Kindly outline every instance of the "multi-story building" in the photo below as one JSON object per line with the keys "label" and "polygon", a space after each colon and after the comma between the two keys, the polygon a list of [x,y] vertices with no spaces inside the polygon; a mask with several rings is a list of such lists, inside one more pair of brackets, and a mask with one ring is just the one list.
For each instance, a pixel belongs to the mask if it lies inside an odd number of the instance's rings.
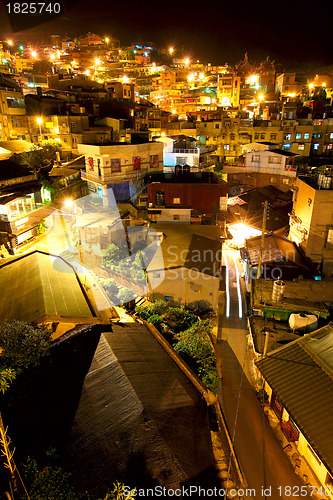
{"label": "multi-story building", "polygon": [[218,76],[218,90],[217,95],[219,103],[223,106],[228,106],[239,107],[241,77],[233,74],[223,74]]}
{"label": "multi-story building", "polygon": [[87,180],[90,192],[97,192],[102,201],[104,206],[113,206],[114,201],[119,202],[134,200],[139,194],[144,187],[144,177],[150,173],[163,171],[163,144],[156,142],[150,142],[139,144],[122,144],[102,145],[80,144],[78,147],[78,152],[85,155],[85,170],[82,174],[82,179]]}
{"label": "multi-story building", "polygon": [[275,91],[279,93],[281,97],[285,97],[292,96],[301,95],[303,90],[303,84],[296,81],[296,73],[281,73],[276,78]]}
{"label": "multi-story building", "polygon": [[327,277],[333,277],[333,178],[332,173],[328,174],[323,173],[311,176],[300,176],[296,181],[294,189],[294,193],[293,208],[290,219],[290,227],[289,238],[300,245],[303,249],[306,255],[324,272]]}
{"label": "multi-story building", "polygon": [[29,133],[26,112],[25,100],[21,89],[13,82],[7,78],[1,77],[0,80],[0,137],[2,141],[10,139],[26,139]]}

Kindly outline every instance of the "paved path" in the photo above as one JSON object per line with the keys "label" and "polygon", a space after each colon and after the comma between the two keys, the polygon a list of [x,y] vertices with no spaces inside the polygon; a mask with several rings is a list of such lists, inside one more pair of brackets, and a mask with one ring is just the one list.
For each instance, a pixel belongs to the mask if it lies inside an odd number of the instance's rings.
{"label": "paved path", "polygon": [[[237,251],[224,248],[225,265],[227,265],[226,310],[219,322],[221,328],[218,332],[217,342],[215,346],[219,371],[222,376],[222,388],[221,399],[231,436],[234,440],[235,451],[246,480],[248,487],[256,489],[256,498],[291,498],[283,488],[289,486],[297,488],[304,484],[295,473],[289,459],[283,451],[281,444],[274,433],[264,415],[256,394],[249,381],[250,377],[247,360],[246,338],[247,330],[243,280],[240,276],[239,264],[237,260],[239,256]],[[261,488],[270,488],[266,495]],[[230,300],[228,300],[228,288]]]}

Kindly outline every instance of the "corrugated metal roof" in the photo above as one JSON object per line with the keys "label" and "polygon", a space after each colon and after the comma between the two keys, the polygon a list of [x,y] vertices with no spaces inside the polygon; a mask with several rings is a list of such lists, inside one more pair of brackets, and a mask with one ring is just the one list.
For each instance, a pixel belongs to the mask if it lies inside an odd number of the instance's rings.
{"label": "corrugated metal roof", "polygon": [[332,426],[333,404],[333,323],[330,324],[287,345],[270,353],[256,362],[258,368],[264,377],[319,457],[332,474],[333,470],[333,443]]}

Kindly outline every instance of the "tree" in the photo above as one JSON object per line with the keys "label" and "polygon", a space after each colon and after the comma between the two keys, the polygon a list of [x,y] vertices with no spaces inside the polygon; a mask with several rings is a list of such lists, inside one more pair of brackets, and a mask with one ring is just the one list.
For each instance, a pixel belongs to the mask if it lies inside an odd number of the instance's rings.
{"label": "tree", "polygon": [[50,73],[52,70],[52,62],[46,59],[42,59],[34,62],[33,69],[33,73],[38,74],[43,74]]}
{"label": "tree", "polygon": [[113,295],[117,295],[118,291],[118,287],[114,279],[113,278],[109,278],[104,281],[103,282],[103,287],[106,291],[109,294],[113,296]]}
{"label": "tree", "polygon": [[56,152],[60,150],[60,145],[55,141],[51,140],[43,141],[41,146],[34,144],[30,149],[30,151],[25,152],[21,154],[21,164],[27,166],[32,173],[38,173],[41,169],[49,164],[50,166],[52,161],[56,159]]}
{"label": "tree", "polygon": [[174,347],[176,351],[188,354],[197,361],[199,365],[204,367],[205,365],[210,364],[215,361],[215,354],[209,335],[212,331],[213,325],[209,320],[204,320],[196,323],[188,329],[177,334],[175,336],[178,341]]}
{"label": "tree", "polygon": [[127,288],[123,288],[118,292],[117,297],[121,304],[127,303],[134,299],[133,292],[133,291]]}
{"label": "tree", "polygon": [[24,322],[18,321],[14,321],[11,323],[0,325],[0,347],[2,350],[0,360],[2,368],[9,368],[13,370],[17,373],[29,367],[38,365],[41,358],[47,354],[49,350],[51,339],[51,331],[45,328],[38,328]]}
{"label": "tree", "polygon": [[103,260],[103,264],[108,267],[119,264],[119,262],[127,257],[128,257],[128,249],[124,247],[120,248],[112,242],[105,250]]}

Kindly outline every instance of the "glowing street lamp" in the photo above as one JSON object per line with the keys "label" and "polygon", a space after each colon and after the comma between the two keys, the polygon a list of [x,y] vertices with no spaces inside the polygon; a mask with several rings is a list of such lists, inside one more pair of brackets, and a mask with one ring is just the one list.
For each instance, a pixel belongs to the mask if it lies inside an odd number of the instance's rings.
{"label": "glowing street lamp", "polygon": [[36,51],[32,50],[31,49],[31,54],[32,58],[36,59],[37,57],[38,56]]}
{"label": "glowing street lamp", "polygon": [[309,89],[313,89],[314,88],[314,84],[312,83],[309,84]]}
{"label": "glowing street lamp", "polygon": [[190,62],[190,60],[191,59],[187,58],[184,60],[185,66],[188,66]]}
{"label": "glowing street lamp", "polygon": [[10,46],[13,46],[13,41],[11,40],[7,40],[7,44]]}
{"label": "glowing street lamp", "polygon": [[128,76],[124,75],[122,78],[122,81],[124,84],[129,83],[130,80]]}
{"label": "glowing street lamp", "polygon": [[105,39],[105,43],[108,44],[110,40],[107,36]]}
{"label": "glowing street lamp", "polygon": [[169,49],[169,54],[172,55],[173,55],[174,51],[174,49],[175,48],[171,47]]}
{"label": "glowing street lamp", "polygon": [[37,117],[39,118],[36,118],[36,122],[37,122],[39,126],[39,130],[40,138],[42,134],[41,129],[41,125],[43,121],[41,117]]}
{"label": "glowing street lamp", "polygon": [[259,94],[258,98],[260,102],[261,101],[264,101],[265,97],[264,94]]}
{"label": "glowing street lamp", "polygon": [[50,60],[53,61],[55,60],[56,54],[55,53],[51,53],[50,56]]}

